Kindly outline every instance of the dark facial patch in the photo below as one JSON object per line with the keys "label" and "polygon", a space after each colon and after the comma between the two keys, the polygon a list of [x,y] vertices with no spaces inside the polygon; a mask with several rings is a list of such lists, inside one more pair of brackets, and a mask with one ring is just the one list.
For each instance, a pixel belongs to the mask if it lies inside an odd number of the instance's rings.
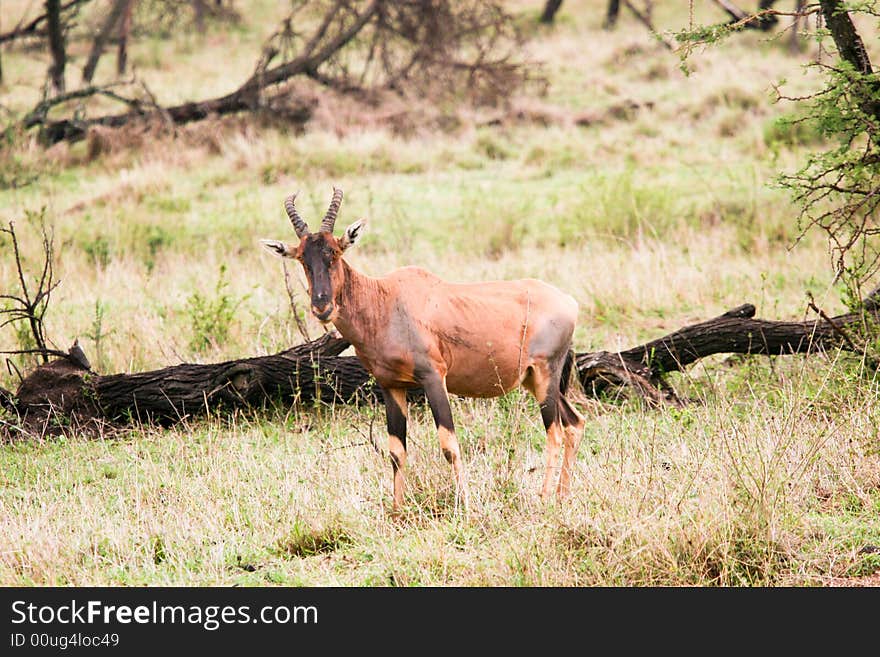
{"label": "dark facial patch", "polygon": [[327,233],[309,234],[301,243],[297,256],[304,268],[309,283],[312,305],[317,308],[323,308],[334,299],[335,292],[332,288],[331,270],[337,263],[342,253],[334,237]]}

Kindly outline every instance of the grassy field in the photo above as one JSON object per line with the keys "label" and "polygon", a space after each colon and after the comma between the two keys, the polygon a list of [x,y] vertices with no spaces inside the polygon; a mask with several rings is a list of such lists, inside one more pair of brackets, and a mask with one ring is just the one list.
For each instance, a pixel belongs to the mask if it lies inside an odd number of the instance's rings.
{"label": "grassy field", "polygon": [[[774,102],[773,85],[784,79],[790,97],[818,90],[821,80],[805,63],[820,55],[813,41],[792,55],[785,40],[747,32],[690,56],[686,76],[680,61],[625,12],[616,31],[601,30],[604,0],[567,0],[553,29],[535,26],[541,2],[508,2],[533,33],[528,51],[550,81],[545,94],[525,93],[511,100],[523,118],[487,124],[492,112],[460,109],[451,128],[419,127],[420,107],[398,113],[414,128],[401,137],[385,111],[327,95],[303,134],[244,121],[209,122],[160,137],[127,131],[48,149],[20,143],[3,156],[2,220],[15,220],[29,262],[40,255],[35,216],[54,229],[59,280],[46,320],[53,346],[66,349],[77,336],[99,373],[140,371],[182,362],[210,362],[279,351],[303,340],[292,314],[279,262],[259,247],[259,238],[294,239],[281,200],[298,189],[302,214],[313,222],[323,214],[334,183],[346,191],[339,226],[365,215],[369,230],[347,258],[358,270],[378,276],[400,265],[418,264],[454,281],[537,276],[571,293],[581,303],[575,350],[624,349],[750,301],[766,319],[809,319],[808,292],[830,316],[845,311],[821,235],[798,236],[797,209],[773,183],[776,174],[797,168],[821,137],[777,124],[800,110],[795,103]],[[708,358],[669,380],[690,405],[652,410],[636,399],[576,399],[588,421],[569,500],[544,506],[537,497],[543,469],[544,433],[536,403],[523,392],[490,401],[452,401],[471,497],[469,513],[454,513],[454,485],[426,408],[411,412],[407,502],[399,520],[389,514],[391,478],[381,407],[317,406],[192,419],[170,429],[143,426],[97,438],[70,433],[41,439],[9,439],[0,446],[0,585],[118,585],[799,586],[877,584],[880,539],[880,415],[877,374],[853,355],[830,353],[800,357]],[[161,102],[169,103],[226,93],[250,74],[260,44],[284,13],[285,3],[265,2],[236,29],[213,26],[206,35],[135,38],[130,58]],[[2,105],[19,112],[36,103],[48,61],[44,52],[4,49]],[[688,3],[657,2],[654,17],[659,30],[688,27]],[[0,291],[14,290],[17,276],[8,244],[0,244]],[[712,2],[694,3],[696,21],[723,20]],[[27,3],[3,2],[3,26],[13,25]],[[0,350],[20,347],[21,331],[0,328]],[[300,309],[306,305],[302,273],[292,270]],[[3,367],[0,386],[14,390],[18,379]],[[868,47],[876,54],[876,29],[865,25]],[[71,48],[82,66],[86,44]],[[322,330],[308,318],[312,338]]]}

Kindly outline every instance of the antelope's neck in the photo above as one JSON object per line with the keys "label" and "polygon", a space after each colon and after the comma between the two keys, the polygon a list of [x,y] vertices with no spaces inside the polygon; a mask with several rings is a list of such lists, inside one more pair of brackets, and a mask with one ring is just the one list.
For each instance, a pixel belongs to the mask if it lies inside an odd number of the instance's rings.
{"label": "antelope's neck", "polygon": [[335,300],[339,312],[333,323],[342,336],[358,350],[362,351],[364,346],[374,341],[382,328],[387,324],[387,311],[385,302],[388,297],[381,281],[358,272],[343,260],[342,265],[344,274],[343,281]]}

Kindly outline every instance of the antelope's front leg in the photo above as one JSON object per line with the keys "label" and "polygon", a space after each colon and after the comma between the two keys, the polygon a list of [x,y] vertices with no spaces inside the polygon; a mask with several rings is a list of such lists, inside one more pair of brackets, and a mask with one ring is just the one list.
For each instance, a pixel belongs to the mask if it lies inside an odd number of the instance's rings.
{"label": "antelope's front leg", "polygon": [[444,377],[433,375],[422,383],[438,432],[439,441],[442,452],[447,461],[452,465],[456,486],[456,508],[461,501],[466,511],[468,506],[467,494],[463,471],[460,449],[454,430],[454,425]]}
{"label": "antelope's front leg", "polygon": [[404,475],[403,471],[406,461],[407,402],[405,389],[382,389],[385,403],[387,426],[389,437],[389,450],[393,473],[393,510],[398,511],[403,502],[404,486]]}

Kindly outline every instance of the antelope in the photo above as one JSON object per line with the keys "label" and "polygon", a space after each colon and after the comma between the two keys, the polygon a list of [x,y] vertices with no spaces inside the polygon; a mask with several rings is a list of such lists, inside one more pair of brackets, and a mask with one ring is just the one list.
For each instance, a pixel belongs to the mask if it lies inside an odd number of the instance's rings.
{"label": "antelope", "polygon": [[318,231],[313,234],[295,207],[296,193],[285,198],[284,207],[299,240],[298,244],[262,239],[262,244],[276,256],[296,259],[302,264],[307,280],[312,314],[325,325],[331,323],[354,348],[357,356],[381,388],[385,406],[393,480],[393,511],[398,512],[403,502],[407,436],[407,389],[422,387],[432,412],[443,454],[452,467],[456,488],[456,504],[467,501],[460,447],[456,437],[449,395],[480,398],[495,398],[522,384],[538,401],[547,438],[546,461],[541,497],[545,501],[551,496],[561,446],[565,449],[556,493],[561,498],[569,494],[571,472],[583,432],[584,419],[566,398],[573,359],[571,344],[579,307],[573,297],[537,279],[464,283],[450,283],[415,265],[400,268],[376,279],[356,271],[342,256],[362,235],[367,219],[358,219],[337,239],[332,233],[344,193],[334,186],[331,202]]}

